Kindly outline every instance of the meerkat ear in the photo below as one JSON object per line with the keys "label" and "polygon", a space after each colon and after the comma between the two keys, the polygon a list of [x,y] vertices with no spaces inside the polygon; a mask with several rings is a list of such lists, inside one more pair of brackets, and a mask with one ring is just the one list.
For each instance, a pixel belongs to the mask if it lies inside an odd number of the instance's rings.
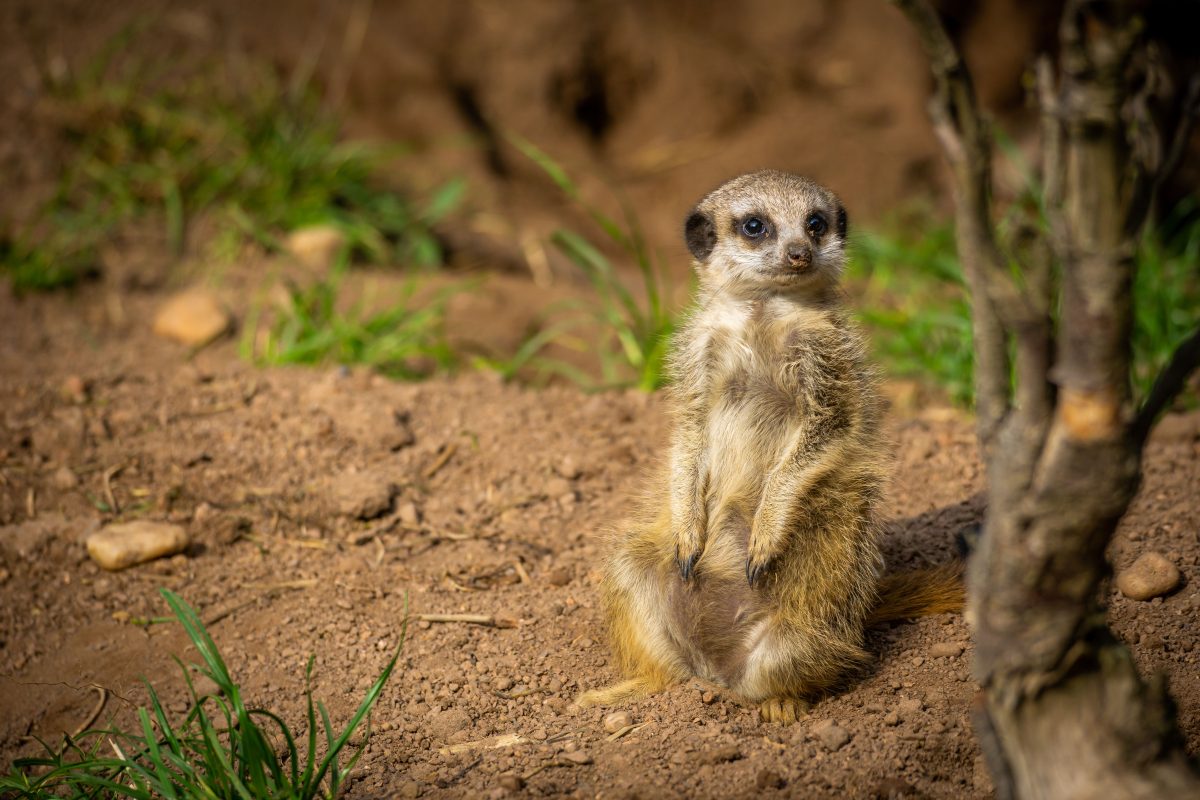
{"label": "meerkat ear", "polygon": [[839,237],[844,240],[847,234],[847,214],[844,207],[839,204],[836,214],[836,230]]}
{"label": "meerkat ear", "polygon": [[710,216],[698,210],[694,210],[688,217],[685,223],[685,240],[688,248],[695,259],[702,262],[706,260],[715,247],[717,238],[714,222]]}

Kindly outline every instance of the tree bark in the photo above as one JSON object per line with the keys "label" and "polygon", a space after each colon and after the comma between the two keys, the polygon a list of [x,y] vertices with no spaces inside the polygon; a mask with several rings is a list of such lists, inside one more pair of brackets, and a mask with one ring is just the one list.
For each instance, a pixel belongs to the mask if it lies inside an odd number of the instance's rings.
{"label": "tree bark", "polygon": [[1060,267],[1057,330],[1048,319],[1056,291],[1043,266],[1036,265],[1019,285],[1013,278],[1000,248],[990,209],[990,146],[965,66],[927,0],[895,0],[918,28],[938,81],[931,114],[954,171],[960,255],[971,284],[977,333],[988,350],[1015,343],[1016,396],[1009,389],[1007,363],[1002,388],[993,362],[977,364],[980,430],[988,478],[988,507],[983,536],[968,570],[968,615],[976,640],[974,670],[983,690],[976,726],[1001,798],[1200,798],[1200,780],[1186,756],[1164,685],[1140,679],[1127,649],[1111,634],[1098,596],[1109,573],[1105,548],[1139,486],[1141,449],[1153,418],[1180,386],[1197,357],[1197,336],[1183,344],[1139,415],[1134,412],[1129,376],[1134,255],[1148,204],[1144,200],[1160,178],[1133,156],[1127,114],[1134,56],[1145,43],[1135,2],[1069,0],[1061,24],[1058,86],[1048,60],[1039,65],[1038,82],[1043,111],[1043,173],[1051,250]]}

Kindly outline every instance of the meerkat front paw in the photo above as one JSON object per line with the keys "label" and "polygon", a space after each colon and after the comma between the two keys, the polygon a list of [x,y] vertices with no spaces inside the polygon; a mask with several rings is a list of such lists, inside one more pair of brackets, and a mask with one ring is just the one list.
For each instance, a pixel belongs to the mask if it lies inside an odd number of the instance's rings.
{"label": "meerkat front paw", "polygon": [[773,723],[792,724],[809,711],[810,705],[805,701],[792,698],[771,698],[760,703],[759,712],[761,721],[765,723]]}
{"label": "meerkat front paw", "polygon": [[703,552],[703,543],[698,541],[698,537],[677,537],[675,561],[681,577],[685,582],[690,581],[694,574],[696,564]]}
{"label": "meerkat front paw", "polygon": [[690,515],[681,515],[672,527],[672,533],[675,544],[675,563],[684,582],[690,581],[694,575],[696,565],[704,550],[706,535],[705,524]]}
{"label": "meerkat front paw", "polygon": [[776,557],[780,553],[782,543],[780,539],[767,534],[763,528],[754,525],[749,535],[746,568],[746,575],[749,585],[753,587],[760,583],[766,575]]}

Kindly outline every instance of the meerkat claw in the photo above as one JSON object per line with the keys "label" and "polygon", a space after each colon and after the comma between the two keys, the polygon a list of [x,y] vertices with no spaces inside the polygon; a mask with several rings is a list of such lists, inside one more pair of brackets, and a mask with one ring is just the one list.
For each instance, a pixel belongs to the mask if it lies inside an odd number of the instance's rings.
{"label": "meerkat claw", "polygon": [[762,562],[757,563],[752,560],[747,560],[746,573],[748,584],[752,587],[759,583],[765,574],[769,565]]}
{"label": "meerkat claw", "polygon": [[685,559],[677,551],[676,560],[682,579],[686,582],[691,580],[694,574],[695,565],[700,555],[698,552],[694,552]]}
{"label": "meerkat claw", "polygon": [[788,698],[772,698],[761,703],[759,710],[761,721],[765,723],[775,723],[790,724],[794,723],[809,710],[809,705],[805,701]]}

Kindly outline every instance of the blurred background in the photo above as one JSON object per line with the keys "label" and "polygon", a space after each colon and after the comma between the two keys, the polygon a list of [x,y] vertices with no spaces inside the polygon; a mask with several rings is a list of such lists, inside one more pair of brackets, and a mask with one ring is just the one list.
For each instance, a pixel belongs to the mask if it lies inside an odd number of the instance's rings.
{"label": "blurred background", "polygon": [[[0,263],[19,295],[71,286],[84,300],[100,298],[105,324],[129,324],[121,303],[157,308],[177,290],[199,286],[216,296],[224,342],[255,362],[362,362],[400,378],[474,367],[537,382],[566,379],[589,388],[617,385],[659,386],[664,345],[691,287],[680,222],[702,194],[737,173],[766,166],[808,174],[839,192],[850,212],[854,256],[848,287],[905,402],[933,395],[964,405],[970,402],[969,321],[954,253],[945,167],[924,108],[932,85],[924,56],[901,14],[882,0],[741,3],[598,0],[427,3],[414,0],[303,0],[253,3],[213,0],[191,3],[9,0],[0,11],[1,168],[8,184],[0,208]],[[997,122],[999,207],[1036,201],[1037,116],[1027,94],[1034,55],[1053,50],[1060,4],[1017,0],[940,3],[966,53],[983,101]],[[1191,157],[1166,193],[1158,230],[1146,247],[1141,295],[1155,325],[1136,341],[1147,375],[1186,329],[1197,295],[1194,191],[1200,171]]]}

